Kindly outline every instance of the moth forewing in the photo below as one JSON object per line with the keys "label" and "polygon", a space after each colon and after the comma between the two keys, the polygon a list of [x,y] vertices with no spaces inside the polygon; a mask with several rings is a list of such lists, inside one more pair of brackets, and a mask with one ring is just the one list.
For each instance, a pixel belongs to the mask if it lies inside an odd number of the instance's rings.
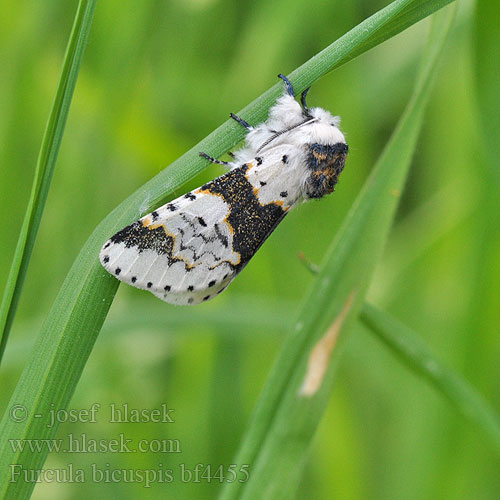
{"label": "moth forewing", "polygon": [[230,115],[248,129],[244,147],[235,153],[233,162],[221,162],[203,154],[212,161],[225,164],[230,170],[225,174],[159,208],[118,232],[105,243],[100,254],[100,260],[105,269],[122,281],[139,288],[148,290],[164,301],[180,305],[195,304],[209,300],[221,293],[250,260],[266,239],[290,210],[300,202],[312,198],[319,198],[333,191],[344,165],[348,149],[343,135],[338,128],[339,119],[321,108],[308,109],[303,95],[302,106],[293,98],[293,87],[283,75],[289,94],[280,97],[270,111],[268,120],[253,128],[238,116]]}

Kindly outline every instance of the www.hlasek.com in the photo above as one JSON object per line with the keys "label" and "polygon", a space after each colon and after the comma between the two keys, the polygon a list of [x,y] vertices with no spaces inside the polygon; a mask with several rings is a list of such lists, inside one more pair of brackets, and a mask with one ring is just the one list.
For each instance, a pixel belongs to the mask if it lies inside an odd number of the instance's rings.
{"label": "www.hlasek.com", "polygon": [[100,483],[140,483],[146,488],[150,488],[153,484],[170,483],[176,481],[187,483],[225,483],[238,482],[243,483],[249,480],[249,464],[240,465],[232,464],[227,466],[206,464],[199,463],[191,467],[182,463],[175,469],[165,469],[161,463],[154,469],[114,469],[107,462],[103,468],[93,462],[89,470],[75,467],[70,463],[67,468],[55,469],[25,469],[21,464],[10,464],[10,483],[19,481],[35,483],[83,483],[87,482]]}
{"label": "www.hlasek.com", "polygon": [[28,451],[32,453],[40,453],[44,452],[55,453],[165,453],[181,453],[181,443],[179,439],[140,439],[135,442],[130,438],[126,438],[122,432],[116,438],[110,439],[97,439],[89,437],[86,433],[77,434],[69,433],[66,438],[40,439],[8,439],[12,452],[21,452]]}

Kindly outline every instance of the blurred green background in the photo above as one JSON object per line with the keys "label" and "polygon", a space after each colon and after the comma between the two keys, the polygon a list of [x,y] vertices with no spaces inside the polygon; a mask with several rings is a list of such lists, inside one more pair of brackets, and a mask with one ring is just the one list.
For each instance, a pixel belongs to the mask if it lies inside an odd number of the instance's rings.
{"label": "blurred green background", "polygon": [[[178,467],[230,465],[253,407],[312,276],[296,256],[301,252],[318,263],[391,133],[410,95],[428,27],[426,20],[321,79],[310,89],[309,106],[320,105],[339,115],[351,150],[345,170],[334,196],[298,207],[283,223],[226,292],[212,302],[192,308],[175,308],[131,287],[121,286],[70,407],[77,409],[100,403],[97,423],[62,424],[58,437],[87,435],[88,439],[130,438],[134,444],[141,439],[177,439],[182,453],[51,453],[45,469],[83,469],[90,479],[92,463],[99,469],[174,470],[175,482],[150,485],[125,481],[38,484],[33,499],[142,498],[214,498],[221,487],[217,479],[181,482]],[[38,331],[73,260],[96,224],[119,202],[275,82],[279,71],[286,74],[388,2],[360,0],[327,2],[198,0],[153,1],[109,0],[98,5],[43,220],[1,372],[1,403],[6,406]],[[408,183],[384,257],[372,283],[369,299],[419,332],[442,359],[466,377],[499,411],[500,245],[498,151],[498,74],[495,70],[500,27],[493,11],[476,19],[476,4],[463,1],[439,72]],[[436,393],[397,361],[371,334],[360,327],[348,345],[332,400],[314,441],[297,499],[498,499],[500,494],[500,460],[493,448]],[[77,3],[22,0],[15,3],[1,1],[0,60],[1,219],[0,284],[5,282],[30,191],[36,159]],[[140,408],[172,407],[175,424],[109,423],[110,404]],[[192,181],[178,195],[222,172],[214,166]]]}

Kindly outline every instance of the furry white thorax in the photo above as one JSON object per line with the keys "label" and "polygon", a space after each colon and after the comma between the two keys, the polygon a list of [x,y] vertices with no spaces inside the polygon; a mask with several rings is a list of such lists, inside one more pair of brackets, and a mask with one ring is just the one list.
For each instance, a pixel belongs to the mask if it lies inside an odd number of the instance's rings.
{"label": "furry white thorax", "polygon": [[[268,156],[279,146],[287,146],[292,153],[289,157],[289,163],[283,170],[288,179],[287,184],[294,182],[299,186],[303,187],[306,178],[309,174],[305,162],[305,145],[310,144],[333,145],[339,143],[346,143],[344,135],[339,129],[340,117],[334,116],[328,111],[318,107],[309,109],[307,116],[298,101],[286,93],[279,98],[274,106],[270,109],[267,121],[251,128],[246,136],[244,146],[239,150],[235,152],[235,158],[230,164],[231,168],[236,168],[242,164],[252,161],[256,157],[261,157],[266,161]],[[276,134],[288,130],[287,132]]]}
{"label": "furry white thorax", "polygon": [[[298,146],[310,143],[316,143],[327,145],[346,142],[343,133],[339,130],[340,118],[319,107],[310,109],[309,113],[312,118],[306,124],[293,128],[308,119],[299,103],[291,95],[285,94],[278,99],[276,103],[270,110],[268,120],[251,129],[245,139],[245,146],[235,153],[235,165],[247,162],[259,154],[263,155],[267,150],[275,146],[283,144]],[[288,129],[293,129],[278,136],[262,148],[262,145],[278,132]]]}

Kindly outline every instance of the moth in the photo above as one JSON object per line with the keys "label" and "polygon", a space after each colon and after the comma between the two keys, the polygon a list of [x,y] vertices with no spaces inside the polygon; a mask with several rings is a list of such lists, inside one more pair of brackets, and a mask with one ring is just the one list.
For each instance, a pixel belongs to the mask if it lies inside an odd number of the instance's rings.
{"label": "moth", "polygon": [[224,165],[229,169],[227,173],[164,205],[118,232],[105,243],[100,254],[100,261],[106,270],[118,279],[141,289],[148,290],[164,301],[179,305],[197,304],[211,299],[223,291],[245,266],[268,237],[293,207],[312,198],[317,199],[333,192],[344,166],[348,150],[344,136],[339,129],[340,119],[322,108],[308,108],[306,104],[307,89],[302,93],[300,103],[296,100],[292,84],[284,75],[280,74],[285,84],[285,92],[271,109],[266,122],[253,126],[231,112],[232,118],[247,130],[244,146],[232,155],[232,161],[226,162],[218,160],[204,153],[199,154],[213,163]]}

